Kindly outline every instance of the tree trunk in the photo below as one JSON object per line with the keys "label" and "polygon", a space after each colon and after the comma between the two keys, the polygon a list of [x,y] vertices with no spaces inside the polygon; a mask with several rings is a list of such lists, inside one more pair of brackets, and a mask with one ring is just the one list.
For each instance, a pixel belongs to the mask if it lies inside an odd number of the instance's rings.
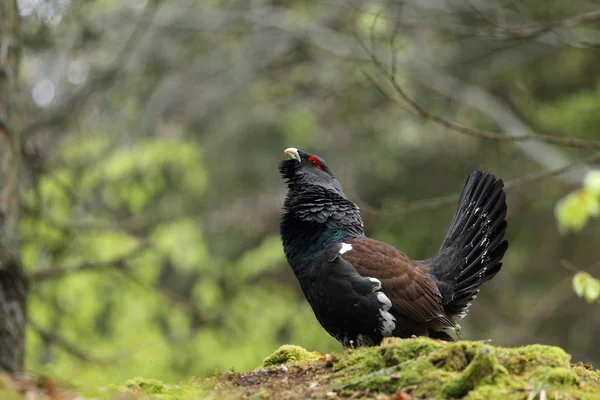
{"label": "tree trunk", "polygon": [[19,224],[19,181],[21,166],[21,154],[18,121],[15,111],[17,88],[17,80],[20,58],[20,17],[16,0],[0,0],[0,370],[14,372],[23,370],[25,337],[27,281],[21,264],[18,232]]}

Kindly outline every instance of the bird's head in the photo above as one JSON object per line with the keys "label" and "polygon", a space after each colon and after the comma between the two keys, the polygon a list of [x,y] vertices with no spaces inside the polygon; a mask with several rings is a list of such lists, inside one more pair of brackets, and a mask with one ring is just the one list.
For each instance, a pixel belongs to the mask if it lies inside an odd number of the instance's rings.
{"label": "bird's head", "polygon": [[305,261],[313,258],[317,253],[346,238],[364,236],[363,225],[358,207],[344,195],[342,188],[325,161],[321,157],[304,152],[294,148],[288,148],[284,152],[289,159],[281,162],[279,169],[287,184],[288,190],[283,206],[283,212],[280,224],[280,230],[285,254],[295,271],[298,272]]}
{"label": "bird's head", "polygon": [[283,152],[289,159],[281,162],[279,169],[282,176],[286,181],[289,190],[298,193],[305,191],[309,191],[316,187],[327,190],[336,192],[345,197],[341,186],[328,166],[325,160],[318,156],[293,148],[288,148]]}

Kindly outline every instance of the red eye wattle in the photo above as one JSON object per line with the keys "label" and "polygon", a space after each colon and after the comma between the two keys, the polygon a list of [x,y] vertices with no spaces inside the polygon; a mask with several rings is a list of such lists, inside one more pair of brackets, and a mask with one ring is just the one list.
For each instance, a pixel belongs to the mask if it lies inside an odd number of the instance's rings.
{"label": "red eye wattle", "polygon": [[308,162],[320,169],[322,169],[322,166],[320,160],[315,156],[311,156],[308,158]]}

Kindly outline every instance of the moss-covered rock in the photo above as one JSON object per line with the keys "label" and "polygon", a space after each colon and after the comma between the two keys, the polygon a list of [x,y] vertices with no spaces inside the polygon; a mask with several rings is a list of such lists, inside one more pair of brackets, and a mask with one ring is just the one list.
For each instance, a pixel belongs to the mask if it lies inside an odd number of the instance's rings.
{"label": "moss-covered rock", "polygon": [[426,338],[406,339],[387,339],[379,346],[349,350],[339,354],[320,355],[297,346],[284,345],[264,360],[264,365],[251,372],[243,373],[225,372],[206,379],[191,379],[186,382],[171,384],[156,380],[136,377],[121,384],[80,394],[73,389],[43,377],[15,376],[0,376],[0,399],[15,400],[31,397],[30,392],[42,400],[58,398],[67,400],[71,399],[192,400],[208,398],[217,399],[289,399],[350,397],[354,399],[386,399],[487,400],[494,399],[521,400],[544,399],[600,400],[600,372],[585,364],[571,364],[569,355],[558,347],[535,345],[512,348],[495,347],[482,342],[464,341],[450,343]]}
{"label": "moss-covered rock", "polygon": [[148,394],[155,394],[164,393],[166,390],[166,385],[162,382],[157,380],[141,378],[142,377],[136,377],[127,381],[124,386],[129,389],[136,390]]}
{"label": "moss-covered rock", "polygon": [[230,375],[217,392],[253,398],[328,398],[338,396],[351,396],[355,398],[375,398],[382,395],[391,396],[398,393],[407,398],[463,399],[467,400],[551,398],[592,400],[600,398],[600,372],[584,364],[571,365],[569,355],[559,348],[550,346],[534,345],[512,348],[497,347],[481,342],[462,341],[449,343],[427,338],[387,339],[380,346],[350,350],[340,354],[315,359],[317,355],[295,346],[284,346],[265,360],[264,365],[271,366],[286,363],[286,367],[276,368],[263,368],[247,373]]}
{"label": "moss-covered rock", "polygon": [[319,354],[314,352],[310,352],[299,346],[291,345],[282,345],[279,349],[269,356],[263,360],[263,366],[267,367],[270,366],[278,365],[305,360],[313,360],[319,358]]}

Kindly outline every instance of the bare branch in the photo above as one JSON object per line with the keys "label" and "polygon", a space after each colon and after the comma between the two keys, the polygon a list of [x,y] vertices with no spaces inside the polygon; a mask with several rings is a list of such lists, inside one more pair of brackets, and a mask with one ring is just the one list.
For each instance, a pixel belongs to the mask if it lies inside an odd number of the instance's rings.
{"label": "bare branch", "polygon": [[[489,28],[482,27],[476,28],[458,24],[440,23],[440,21],[431,22],[427,21],[423,17],[419,18],[400,18],[396,21],[401,25],[407,27],[429,30],[441,33],[448,33],[462,36],[477,37],[482,37],[497,40],[531,39],[549,32],[559,29],[571,29],[600,21],[600,9],[596,9],[581,14],[555,21],[522,25],[502,25],[495,23],[486,17],[482,18],[493,27]],[[474,12],[484,17],[478,10]]]}
{"label": "bare branch", "polygon": [[418,104],[415,100],[410,97],[398,82],[394,74],[391,74],[387,69],[377,58],[373,52],[369,52],[373,55],[372,60],[378,68],[390,82],[397,93],[406,104],[399,101],[394,96],[390,96],[380,84],[368,73],[363,71],[366,76],[377,88],[377,89],[389,99],[411,114],[436,123],[439,125],[459,133],[478,138],[498,141],[515,142],[534,141],[553,144],[565,147],[574,148],[600,150],[600,141],[595,141],[575,138],[543,135],[508,136],[504,134],[469,127],[449,120],[428,111]]}
{"label": "bare branch", "polygon": [[[558,168],[531,174],[505,182],[505,189],[510,190],[522,186],[536,183],[544,179],[561,174],[575,167],[588,163],[600,161],[600,152],[586,159]],[[456,203],[460,197],[460,193],[453,194],[437,197],[413,201],[397,207],[385,207],[386,211],[392,211],[396,213],[405,213],[435,209],[439,207]],[[367,204],[368,211],[377,213],[383,211],[382,209],[377,209]],[[364,201],[360,206],[365,207]]]}

